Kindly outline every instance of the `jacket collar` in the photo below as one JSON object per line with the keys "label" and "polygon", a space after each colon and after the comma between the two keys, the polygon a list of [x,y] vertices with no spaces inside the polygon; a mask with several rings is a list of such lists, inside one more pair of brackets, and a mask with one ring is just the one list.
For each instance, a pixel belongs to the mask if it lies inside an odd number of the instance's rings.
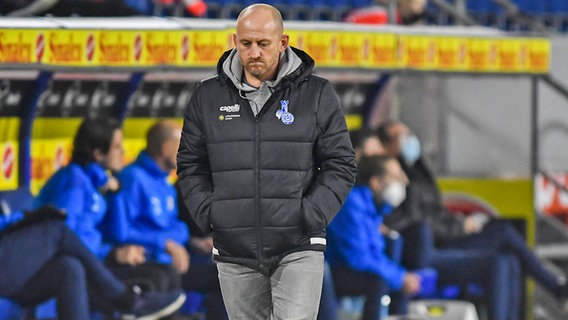
{"label": "jacket collar", "polygon": [[[299,49],[289,46],[282,54],[276,80],[267,82],[269,86],[276,86],[280,83],[288,81],[298,83],[312,73],[315,64],[313,59],[306,53]],[[217,72],[221,79],[234,85],[240,90],[251,91],[257,88],[242,84],[241,81],[243,74],[242,66],[235,48],[225,52],[221,57],[217,65]]]}
{"label": "jacket collar", "polygon": [[157,178],[165,178],[169,176],[169,172],[164,171],[163,169],[159,167],[158,163],[144,150],[140,152],[135,162],[138,165],[143,168],[151,175]]}
{"label": "jacket collar", "polygon": [[108,182],[109,178],[104,167],[102,167],[98,162],[93,162],[83,166],[80,166],[96,188],[98,189],[104,186]]}
{"label": "jacket collar", "polygon": [[373,192],[368,186],[364,185],[355,185],[352,190],[352,192],[355,192],[361,195],[366,202],[373,205],[374,203],[377,215],[381,216],[385,216],[391,214],[394,209],[392,206],[384,202],[378,203],[373,194]]}

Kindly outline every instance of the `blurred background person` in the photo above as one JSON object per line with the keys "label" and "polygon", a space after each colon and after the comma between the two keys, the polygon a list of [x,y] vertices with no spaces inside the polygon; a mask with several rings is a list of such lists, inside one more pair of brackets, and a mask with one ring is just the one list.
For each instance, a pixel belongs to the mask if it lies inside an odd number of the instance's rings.
{"label": "blurred background person", "polygon": [[[568,297],[568,286],[565,278],[550,271],[528,246],[519,232],[508,221],[477,215],[471,215],[464,217],[453,214],[445,208],[434,176],[422,158],[420,141],[405,124],[399,121],[387,121],[377,129],[377,133],[388,154],[398,159],[401,166],[409,179],[406,198],[394,213],[385,219],[385,224],[391,228],[400,232],[406,240],[403,252],[404,265],[420,265],[425,262],[420,259],[441,259],[430,263],[438,265],[437,269],[448,268],[447,264],[468,255],[475,256],[480,252],[503,256],[505,255],[517,260],[524,273],[532,277],[558,298]],[[446,256],[447,260],[424,253],[426,245],[431,243],[447,252],[459,253],[454,258]],[[494,309],[502,309],[502,305],[495,304],[493,299],[485,298]],[[510,280],[502,286],[518,283],[521,279]],[[486,290],[489,294],[492,290]]]}
{"label": "blurred background person", "polygon": [[[379,319],[380,303],[381,296],[389,293],[389,287],[394,291],[401,291],[409,297],[420,290],[420,276],[408,271],[398,263],[392,260],[386,253],[384,236],[379,231],[382,224],[383,217],[389,214],[403,201],[407,179],[396,159],[383,156],[364,156],[359,159],[356,183],[343,206],[328,228],[328,246],[326,252],[326,258],[330,262],[336,292],[338,296],[365,296],[365,303],[363,313],[363,320]],[[408,310],[397,310],[398,313],[405,314]]]}
{"label": "blurred background person", "polygon": [[[190,236],[187,224],[179,218],[177,190],[168,180],[172,171],[176,169],[176,158],[181,135],[181,124],[170,120],[161,120],[152,125],[146,135],[146,149],[140,152],[136,160],[117,174],[121,187],[119,191],[109,195],[109,209],[103,225],[104,234],[117,245],[137,244],[144,247],[145,259],[143,263],[133,266],[115,261],[113,269],[122,279],[131,279],[142,278],[151,279],[156,290],[169,291],[180,289],[201,291],[208,295],[207,303],[207,319],[225,319],[224,308],[217,278],[217,271],[214,264],[189,263],[191,258],[187,248]],[[199,248],[211,255],[212,243],[200,238],[192,239],[191,242],[195,248]]]}
{"label": "blurred background person", "polygon": [[[104,193],[115,191],[119,188],[119,181],[106,171],[117,171],[122,168],[122,157],[124,152],[122,144],[122,132],[120,124],[116,119],[100,117],[102,118],[85,118],[75,134],[71,160],[70,164],[58,170],[46,183],[40,191],[34,202],[34,207],[38,208],[49,205],[62,210],[66,213],[65,222],[87,248],[101,260],[112,259],[131,264],[137,264],[144,260],[144,248],[136,245],[126,245],[113,249],[110,244],[104,242],[98,226],[106,214],[107,206]],[[105,306],[96,306],[102,308]]]}

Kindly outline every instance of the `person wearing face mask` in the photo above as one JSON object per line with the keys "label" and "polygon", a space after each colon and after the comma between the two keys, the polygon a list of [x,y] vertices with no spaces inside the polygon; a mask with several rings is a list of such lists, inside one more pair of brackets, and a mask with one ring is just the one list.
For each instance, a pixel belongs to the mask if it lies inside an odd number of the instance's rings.
{"label": "person wearing face mask", "polygon": [[380,297],[388,292],[388,288],[397,291],[401,291],[408,296],[415,294],[421,289],[420,278],[417,274],[408,271],[399,264],[388,257],[385,251],[385,240],[383,234],[378,231],[382,224],[383,217],[387,215],[404,200],[407,178],[394,158],[379,155],[361,156],[358,165],[358,170],[355,185],[342,208],[327,228],[328,240],[326,258],[330,263],[337,296],[357,296],[364,295],[366,299],[363,312],[363,320],[370,320],[379,319]]}
{"label": "person wearing face mask", "polygon": [[472,218],[466,219],[452,215],[444,209],[439,191],[435,183],[435,178],[421,156],[421,144],[417,137],[402,122],[394,121],[387,121],[378,127],[376,132],[387,154],[398,159],[400,164],[410,181],[407,191],[408,197],[397,210],[396,214],[385,219],[385,224],[395,230],[403,230],[407,227],[419,221],[427,221],[432,229],[437,240],[457,237],[480,231],[482,227],[478,220]]}
{"label": "person wearing face mask", "polygon": [[[482,220],[473,215],[464,218],[453,214],[445,208],[434,176],[422,158],[420,143],[418,139],[405,124],[399,121],[387,121],[377,128],[377,133],[388,155],[396,157],[409,179],[406,198],[392,215],[385,219],[385,224],[403,235],[405,242],[403,252],[403,266],[419,267],[426,263],[437,265],[440,270],[459,258],[451,252],[459,252],[459,257],[462,261],[476,255],[479,251],[498,256],[507,256],[520,266],[523,273],[531,276],[540,284],[558,298],[568,298],[568,285],[565,278],[559,276],[548,270],[545,266],[528,246],[519,232],[508,221],[497,219]],[[494,300],[488,299],[493,315],[489,314],[489,319],[512,319],[516,317],[504,318],[498,315],[505,312]],[[444,254],[432,254],[425,248],[436,244],[436,249],[445,249]],[[520,278],[510,280],[511,283],[520,282]]]}

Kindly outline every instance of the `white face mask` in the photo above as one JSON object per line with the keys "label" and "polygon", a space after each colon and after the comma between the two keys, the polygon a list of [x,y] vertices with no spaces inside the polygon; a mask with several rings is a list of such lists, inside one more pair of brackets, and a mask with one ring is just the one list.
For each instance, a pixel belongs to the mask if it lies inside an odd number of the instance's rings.
{"label": "white face mask", "polygon": [[384,190],[382,195],[385,202],[390,205],[394,208],[398,207],[404,200],[406,196],[406,187],[403,183],[399,182],[394,182],[387,185],[387,186]]}
{"label": "white face mask", "polygon": [[421,151],[421,147],[420,143],[418,139],[415,135],[411,135],[406,137],[401,140],[401,151],[403,159],[405,160],[407,164],[412,165],[420,158]]}

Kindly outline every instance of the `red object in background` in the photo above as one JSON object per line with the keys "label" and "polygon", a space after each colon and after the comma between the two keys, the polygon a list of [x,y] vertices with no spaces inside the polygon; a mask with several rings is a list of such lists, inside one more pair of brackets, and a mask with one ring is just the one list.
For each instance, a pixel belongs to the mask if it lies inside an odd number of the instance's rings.
{"label": "red object in background", "polygon": [[357,9],[348,14],[346,18],[345,17],[345,22],[360,24],[371,24],[375,25],[388,24],[388,11],[384,8],[380,6],[372,6],[369,7]]}
{"label": "red object in background", "polygon": [[[536,179],[537,208],[541,211],[548,214],[564,214],[568,213],[568,193],[562,190],[556,185],[559,185],[568,188],[568,173],[555,173],[557,174],[552,174],[550,178],[544,176],[539,174]],[[554,179],[554,182],[549,179]]]}
{"label": "red object in background", "polygon": [[185,7],[188,13],[189,13],[193,16],[198,17],[204,16],[207,10],[207,6],[205,2],[201,0],[184,0]]}
{"label": "red object in background", "polygon": [[7,146],[5,150],[3,156],[2,167],[3,175],[6,179],[10,179],[12,176],[13,170],[14,168],[15,156],[13,148],[11,146]]}
{"label": "red object in background", "polygon": [[482,213],[491,217],[497,217],[498,215],[497,211],[493,208],[486,202],[483,200],[473,196],[465,194],[453,193],[449,193],[443,195],[443,203],[444,207],[454,214],[461,214],[466,216],[471,214],[475,214]]}
{"label": "red object in background", "polygon": [[43,34],[44,33],[40,33],[37,38],[36,41],[36,57],[38,62],[42,62],[43,54],[44,56],[45,42],[45,38]]}
{"label": "red object in background", "polygon": [[568,189],[568,173],[555,173],[547,176],[540,174],[536,175],[536,181],[535,185],[536,191],[536,207],[538,211],[548,215],[554,216],[568,226],[568,192],[564,189]]}
{"label": "red object in background", "polygon": [[141,57],[143,45],[142,44],[142,38],[140,34],[136,35],[134,45],[134,57],[136,61],[139,61]]}
{"label": "red object in background", "polygon": [[183,1],[186,11],[195,17],[199,17],[204,16],[207,10],[207,4],[202,0],[159,0],[159,4],[167,6],[172,5],[176,3],[180,3]]}

